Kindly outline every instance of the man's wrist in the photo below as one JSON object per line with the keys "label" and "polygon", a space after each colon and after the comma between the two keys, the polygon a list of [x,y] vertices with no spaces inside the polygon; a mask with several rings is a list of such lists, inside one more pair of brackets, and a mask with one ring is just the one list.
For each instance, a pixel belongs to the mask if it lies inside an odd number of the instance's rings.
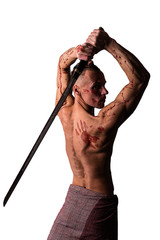
{"label": "man's wrist", "polygon": [[111,38],[110,37],[110,41],[106,43],[104,49],[109,52],[111,53],[114,48],[116,44],[116,43],[115,39]]}

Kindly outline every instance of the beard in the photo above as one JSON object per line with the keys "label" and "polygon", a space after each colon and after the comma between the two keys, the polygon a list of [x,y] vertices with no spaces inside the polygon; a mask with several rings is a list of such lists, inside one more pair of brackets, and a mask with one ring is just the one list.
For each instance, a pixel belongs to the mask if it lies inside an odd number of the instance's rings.
{"label": "beard", "polygon": [[99,102],[98,100],[98,103],[97,106],[98,104],[97,108],[100,109],[104,107],[105,105],[105,98],[101,99]]}

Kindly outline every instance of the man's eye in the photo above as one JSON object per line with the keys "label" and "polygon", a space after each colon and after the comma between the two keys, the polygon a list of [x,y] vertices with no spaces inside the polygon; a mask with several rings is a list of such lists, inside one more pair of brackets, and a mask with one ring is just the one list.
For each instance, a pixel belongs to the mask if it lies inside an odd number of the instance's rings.
{"label": "man's eye", "polygon": [[98,89],[100,87],[98,86],[94,86],[93,89]]}
{"label": "man's eye", "polygon": [[94,93],[98,93],[99,89],[100,89],[100,85],[96,85],[92,87],[92,92]]}
{"label": "man's eye", "polygon": [[93,89],[100,89],[100,85],[97,85],[93,86],[92,90]]}

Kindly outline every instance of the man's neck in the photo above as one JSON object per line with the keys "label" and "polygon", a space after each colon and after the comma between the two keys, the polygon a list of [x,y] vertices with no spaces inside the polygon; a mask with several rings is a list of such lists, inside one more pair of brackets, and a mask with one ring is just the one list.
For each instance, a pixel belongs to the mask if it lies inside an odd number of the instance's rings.
{"label": "man's neck", "polygon": [[93,116],[94,116],[94,107],[92,107],[86,104],[82,98],[78,96],[77,96],[75,100],[78,104],[90,114]]}

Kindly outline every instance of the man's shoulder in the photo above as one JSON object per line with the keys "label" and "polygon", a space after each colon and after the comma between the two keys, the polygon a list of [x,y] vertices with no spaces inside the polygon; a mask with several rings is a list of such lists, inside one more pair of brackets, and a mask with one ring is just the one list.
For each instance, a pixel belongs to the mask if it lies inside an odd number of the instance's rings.
{"label": "man's shoulder", "polygon": [[122,111],[125,107],[125,105],[121,102],[114,100],[114,101],[110,103],[101,109],[98,115],[103,117],[112,115],[116,115],[117,111]]}
{"label": "man's shoulder", "polygon": [[61,121],[69,121],[72,115],[73,109],[73,105],[75,104],[71,105],[66,105],[62,106],[58,114],[58,118],[59,117]]}
{"label": "man's shoulder", "polygon": [[112,102],[104,107],[105,108],[102,108],[98,115],[101,119],[105,123],[107,127],[112,129],[113,128],[119,128],[122,123],[123,123],[125,119],[126,111],[125,105],[122,102],[114,101]]}

